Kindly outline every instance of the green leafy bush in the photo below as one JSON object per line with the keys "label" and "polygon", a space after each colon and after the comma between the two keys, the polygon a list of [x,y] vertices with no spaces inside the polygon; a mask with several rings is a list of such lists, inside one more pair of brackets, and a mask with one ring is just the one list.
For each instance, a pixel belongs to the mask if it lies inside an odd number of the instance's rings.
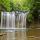
{"label": "green leafy bush", "polygon": [[28,22],[32,22],[33,18],[32,14],[29,13],[27,16],[27,18]]}

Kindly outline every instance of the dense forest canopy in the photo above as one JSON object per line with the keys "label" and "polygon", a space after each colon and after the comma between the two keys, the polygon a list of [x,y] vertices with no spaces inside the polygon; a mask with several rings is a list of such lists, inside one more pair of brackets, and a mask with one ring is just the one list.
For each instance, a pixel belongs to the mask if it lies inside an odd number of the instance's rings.
{"label": "dense forest canopy", "polygon": [[34,10],[32,9],[36,7],[40,8],[40,0],[0,0],[0,10],[5,11],[9,11],[20,10]]}
{"label": "dense forest canopy", "polygon": [[7,11],[18,10],[28,10],[33,7],[34,0],[0,0],[0,4],[3,8],[4,9]]}
{"label": "dense forest canopy", "polygon": [[[0,0],[1,3],[0,4],[2,8],[6,10],[4,11],[10,11],[11,9],[10,4],[10,0]],[[5,10],[1,10],[3,11]]]}
{"label": "dense forest canopy", "polygon": [[[28,20],[31,20],[33,16],[38,16],[38,12],[39,14],[40,12],[37,11],[40,10],[40,0],[0,0],[0,12],[1,13],[1,11],[7,11],[7,12],[19,10],[20,12],[20,10],[24,11],[22,10],[26,11],[24,10],[28,11],[27,10],[29,11],[30,10],[29,14],[28,15]],[[0,14],[0,15],[1,15],[1,14]]]}

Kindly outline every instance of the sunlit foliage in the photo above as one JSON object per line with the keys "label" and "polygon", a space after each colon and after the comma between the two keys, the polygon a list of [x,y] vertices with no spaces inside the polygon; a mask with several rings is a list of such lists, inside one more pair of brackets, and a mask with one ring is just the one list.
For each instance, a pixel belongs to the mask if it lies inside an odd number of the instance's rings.
{"label": "sunlit foliage", "polygon": [[6,11],[10,11],[17,10],[30,10],[33,6],[34,0],[0,0],[1,7],[2,5]]}
{"label": "sunlit foliage", "polygon": [[1,3],[0,4],[6,11],[10,11],[11,9],[10,4],[10,0],[0,0]]}
{"label": "sunlit foliage", "polygon": [[33,7],[33,5],[34,1],[32,0],[13,0],[14,6],[15,6],[15,10],[28,10]]}

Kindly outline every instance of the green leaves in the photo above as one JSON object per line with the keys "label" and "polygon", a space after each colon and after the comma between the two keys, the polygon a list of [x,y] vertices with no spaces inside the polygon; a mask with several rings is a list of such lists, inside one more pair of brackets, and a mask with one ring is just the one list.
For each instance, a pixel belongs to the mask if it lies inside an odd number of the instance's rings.
{"label": "green leaves", "polygon": [[27,19],[29,22],[32,22],[33,17],[32,14],[28,14]]}
{"label": "green leaves", "polygon": [[29,9],[33,8],[34,0],[0,0],[0,4],[2,4],[6,9],[6,11],[13,11],[16,10],[14,11],[19,10],[31,10]]}
{"label": "green leaves", "polygon": [[6,9],[6,11],[10,11],[11,10],[10,5],[10,0],[0,0],[2,6],[3,5]]}
{"label": "green leaves", "polygon": [[33,1],[31,0],[13,0],[13,3],[16,8],[15,10],[29,10],[32,6],[33,8]]}

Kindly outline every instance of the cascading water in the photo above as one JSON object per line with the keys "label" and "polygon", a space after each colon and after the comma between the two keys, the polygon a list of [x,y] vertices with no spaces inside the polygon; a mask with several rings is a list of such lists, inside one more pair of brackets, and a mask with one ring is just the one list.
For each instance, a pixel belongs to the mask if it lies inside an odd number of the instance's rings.
{"label": "cascading water", "polygon": [[15,12],[2,12],[1,15],[1,28],[15,28]]}
{"label": "cascading water", "polygon": [[9,17],[10,15],[8,11],[7,16],[6,28],[9,28]]}
{"label": "cascading water", "polygon": [[29,12],[17,12],[19,11],[15,12],[14,11],[12,12],[2,12],[1,15],[1,28],[15,28],[16,25],[16,28],[26,28],[26,17],[28,13]]}
{"label": "cascading water", "polygon": [[7,16],[6,12],[2,12],[1,15],[1,28],[5,28],[6,26],[6,20]]}
{"label": "cascading water", "polygon": [[[16,39],[16,40],[27,40],[26,32],[23,31],[26,31],[26,17],[28,13],[24,13],[24,12],[17,12],[17,13],[14,12],[3,12],[1,13],[1,28],[5,27],[5,28],[8,28],[8,29],[11,28],[11,29],[13,28],[14,30],[11,31],[12,33],[7,33],[7,40],[15,40]],[[17,31],[17,36],[15,35],[16,33],[15,31],[16,31],[16,28],[19,28],[19,30]],[[18,26],[16,27],[16,25]],[[9,30],[7,30],[9,32]],[[5,23],[7,23],[5,24]],[[20,29],[20,28],[22,28]],[[5,14],[5,15],[4,14]],[[17,14],[17,15],[16,14]],[[3,16],[4,15],[4,16]],[[4,21],[5,21],[5,22]],[[4,23],[4,24],[3,23]],[[16,24],[15,24],[16,23]],[[15,29],[14,28],[15,28]],[[25,29],[25,30],[24,30]],[[25,35],[24,35],[25,34]]]}

